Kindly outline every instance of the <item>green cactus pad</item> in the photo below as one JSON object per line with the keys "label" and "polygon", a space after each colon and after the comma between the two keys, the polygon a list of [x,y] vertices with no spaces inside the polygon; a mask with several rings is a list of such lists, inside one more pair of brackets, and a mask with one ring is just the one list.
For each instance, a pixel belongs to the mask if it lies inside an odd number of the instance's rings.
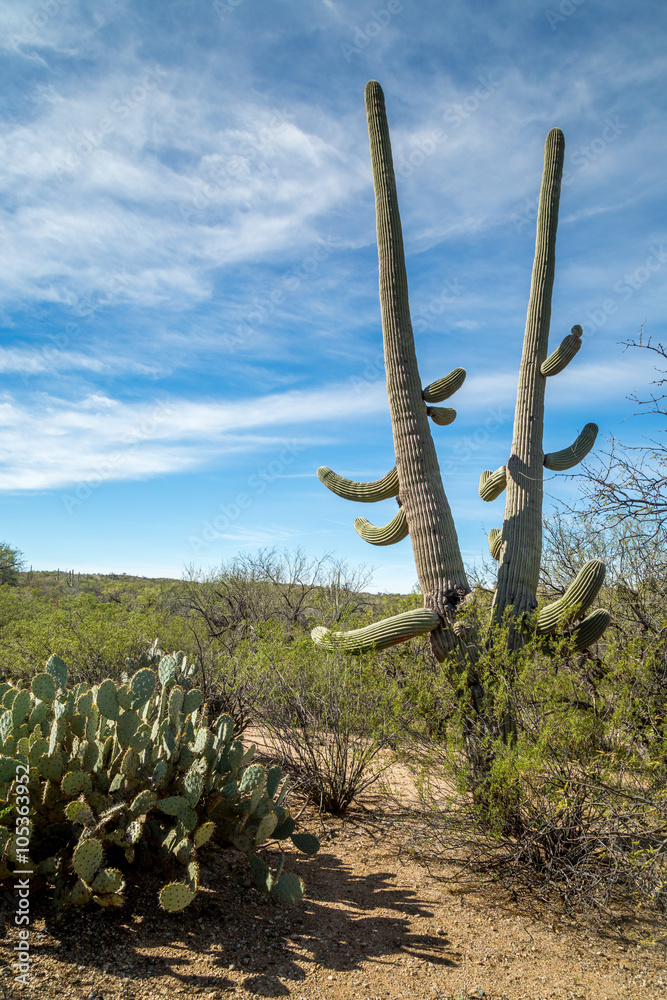
{"label": "green cactus pad", "polygon": [[502,466],[494,472],[485,471],[481,474],[478,488],[479,496],[484,500],[488,502],[495,500],[503,492],[506,487],[507,479],[507,473],[506,466]]}
{"label": "green cactus pad", "polygon": [[20,763],[20,760],[5,756],[0,756],[0,784],[9,784],[16,776],[16,770]]}
{"label": "green cactus pad", "polygon": [[84,882],[90,883],[101,864],[103,853],[102,845],[98,840],[90,839],[79,843],[74,851],[72,862],[75,871]]}
{"label": "green cactus pad", "polygon": [[264,790],[266,782],[266,777],[264,769],[261,764],[253,764],[246,769],[239,784],[239,794],[244,795],[253,793],[259,789]]}
{"label": "green cactus pad", "polygon": [[5,692],[3,696],[3,707],[7,709],[11,708],[12,704],[19,690],[13,687],[9,687]]}
{"label": "green cactus pad", "polygon": [[154,671],[148,668],[142,668],[133,675],[130,681],[130,686],[134,696],[134,700],[133,707],[136,708],[146,703],[152,696],[155,690],[156,682],[156,676]]}
{"label": "green cactus pad", "polygon": [[203,778],[197,771],[191,770],[185,776],[184,781],[185,795],[190,805],[194,807],[199,800],[203,791]]}
{"label": "green cactus pad", "polygon": [[203,701],[203,697],[202,692],[198,689],[192,689],[186,693],[183,704],[183,711],[185,715],[190,715],[200,707]]}
{"label": "green cactus pad", "polygon": [[93,707],[94,701],[94,691],[91,689],[79,695],[76,705],[76,712],[82,716],[89,717]]}
{"label": "green cactus pad", "polygon": [[158,675],[161,683],[165,688],[173,683],[178,672],[178,666],[177,661],[174,656],[168,655],[162,658],[158,668]]}
{"label": "green cactus pad", "polygon": [[84,801],[74,801],[67,804],[65,809],[65,813],[68,819],[75,824],[86,825],[90,825],[94,823],[94,815],[88,804]]}
{"label": "green cactus pad", "polygon": [[282,771],[280,765],[274,765],[267,771],[266,782],[266,789],[268,797],[272,799],[274,796],[280,784],[282,776]]}
{"label": "green cactus pad", "polygon": [[52,675],[46,672],[37,675],[32,679],[31,688],[35,698],[45,702],[51,703],[55,700],[56,694],[56,686],[55,681]]}
{"label": "green cactus pad", "polygon": [[78,879],[71,891],[69,895],[69,902],[74,905],[84,905],[90,901],[92,895],[90,890],[81,879]]}
{"label": "green cactus pad", "polygon": [[564,338],[558,348],[541,364],[540,371],[543,376],[552,376],[562,372],[579,350],[581,346],[581,333],[575,334],[576,330],[581,331],[581,327],[575,326],[570,334]]}
{"label": "green cactus pad", "polygon": [[130,746],[135,752],[140,753],[148,747],[151,741],[151,729],[145,724],[141,724],[130,742]]}
{"label": "green cactus pad", "polygon": [[558,452],[546,454],[544,458],[544,466],[551,471],[565,471],[580,463],[592,449],[598,433],[598,426],[594,423],[587,423],[572,445]]}
{"label": "green cactus pad", "polygon": [[71,798],[82,793],[86,794],[92,791],[91,777],[88,773],[83,771],[73,770],[64,775],[61,782],[61,791],[67,798]]}
{"label": "green cactus pad", "polygon": [[88,714],[86,726],[86,739],[90,742],[96,741],[95,740],[99,723],[99,708],[94,704]]}
{"label": "green cactus pad", "polygon": [[120,712],[117,694],[117,689],[113,680],[107,679],[102,682],[98,688],[96,702],[100,714],[106,719],[115,720],[119,718]]}
{"label": "green cactus pad", "polygon": [[63,772],[63,762],[61,754],[57,752],[49,755],[44,755],[39,758],[37,764],[39,772],[45,779],[56,782],[60,782]]}
{"label": "green cactus pad", "polygon": [[205,728],[201,728],[197,732],[194,745],[194,749],[195,753],[200,754],[202,753],[211,745],[213,737],[209,730]]}
{"label": "green cactus pad", "polygon": [[180,911],[192,902],[196,895],[196,891],[187,885],[182,883],[170,883],[161,890],[159,896],[160,905],[165,911],[172,912]]}
{"label": "green cactus pad", "polygon": [[354,520],[354,527],[361,538],[373,545],[382,546],[394,544],[402,540],[408,536],[409,530],[404,509],[401,507],[393,519],[386,525],[379,527],[372,525],[367,519],[359,517]]}
{"label": "green cactus pad", "polygon": [[320,850],[320,844],[317,837],[308,833],[291,834],[291,840],[299,851],[308,855],[314,855]]}
{"label": "green cactus pad", "polygon": [[179,720],[181,711],[183,707],[185,695],[182,687],[175,685],[170,692],[168,706],[168,713],[171,724],[177,725]]}
{"label": "green cactus pad", "polygon": [[251,853],[248,858],[249,864],[256,884],[259,889],[266,892],[270,892],[273,884],[273,878],[267,865],[258,855]]}
{"label": "green cactus pad", "polygon": [[494,560],[498,561],[500,557],[502,545],[502,533],[500,529],[494,528],[490,530],[488,537],[488,543],[491,556]]}
{"label": "green cactus pad", "polygon": [[47,877],[56,875],[58,860],[54,855],[43,860],[38,867],[38,874],[43,875]]}
{"label": "green cactus pad", "polygon": [[197,891],[199,887],[199,866],[196,860],[192,859],[187,866],[187,871],[188,885],[195,891]]}
{"label": "green cactus pad", "polygon": [[286,873],[272,886],[272,893],[288,903],[295,904],[302,900],[305,890],[304,882],[296,875],[292,873]]}
{"label": "green cactus pad", "polygon": [[133,693],[128,684],[122,684],[117,690],[117,697],[119,705],[124,711],[132,708],[134,697]]}
{"label": "green cactus pad", "polygon": [[100,749],[96,742],[86,742],[83,749],[82,759],[82,769],[90,774],[94,771],[99,761],[100,755]]}
{"label": "green cactus pad", "polygon": [[167,814],[167,815],[178,816],[179,812],[189,807],[188,801],[182,796],[171,796],[157,801],[157,806],[159,810]]}
{"label": "green cactus pad", "polygon": [[45,671],[52,676],[57,687],[63,689],[67,687],[67,665],[58,657],[51,654],[45,666]]}
{"label": "green cactus pad", "polygon": [[25,721],[29,715],[31,704],[31,692],[26,689],[22,689],[17,692],[12,705],[12,720],[14,728],[20,727]]}
{"label": "green cactus pad", "polygon": [[194,844],[196,848],[199,848],[209,841],[215,831],[215,822],[206,822],[194,830],[193,837]]}
{"label": "green cactus pad", "polygon": [[49,755],[53,755],[56,749],[63,741],[66,731],[66,720],[63,718],[53,720],[50,731],[49,750]]}
{"label": "green cactus pad", "polygon": [[11,709],[6,709],[0,718],[0,737],[3,741],[7,739],[13,727],[12,714]]}
{"label": "green cactus pad", "polygon": [[120,770],[120,774],[132,778],[136,775],[139,763],[138,757],[131,747],[125,753],[122,759]]}
{"label": "green cactus pad", "polygon": [[130,710],[126,710],[119,716],[116,728],[116,734],[119,745],[124,748],[128,748],[140,724],[140,720],[136,711]]}
{"label": "green cactus pad", "polygon": [[599,560],[590,560],[579,572],[574,580],[567,589],[562,598],[542,608],[538,615],[535,631],[537,635],[544,635],[552,633],[559,627],[563,627],[584,615],[586,611],[597,595],[604,581],[606,570],[605,564]]}
{"label": "green cactus pad", "polygon": [[426,410],[427,414],[437,425],[446,426],[454,422],[458,412],[454,409],[449,407],[445,408],[428,406]]}
{"label": "green cactus pad", "polygon": [[611,621],[611,616],[609,612],[603,609],[597,609],[572,629],[570,636],[574,641],[575,649],[580,652],[594,644],[601,638]]}
{"label": "green cactus pad", "polygon": [[278,824],[278,817],[276,813],[272,811],[263,816],[258,825],[255,835],[255,846],[258,847],[264,843],[270,838]]}
{"label": "green cactus pad", "polygon": [[431,631],[440,625],[440,619],[437,613],[425,608],[421,608],[388,618],[366,627],[346,632],[332,632],[322,626],[313,629],[311,635],[315,643],[329,649],[340,649],[347,654],[361,654],[376,649],[383,649]]}
{"label": "green cactus pad", "polygon": [[133,820],[128,824],[125,835],[125,840],[131,845],[138,843],[141,838],[144,828],[144,823],[139,820]]}
{"label": "green cactus pad", "polygon": [[29,729],[32,730],[38,725],[45,721],[50,711],[50,705],[45,702],[40,702],[35,704],[31,712],[28,722]]}
{"label": "green cactus pad", "polygon": [[181,840],[173,847],[172,852],[176,857],[180,863],[185,864],[188,862],[194,848],[192,841],[186,837]]}
{"label": "green cactus pad", "polygon": [[153,791],[148,789],[141,792],[135,797],[130,806],[130,812],[134,817],[150,812],[157,802],[157,794]]}
{"label": "green cactus pad", "polygon": [[462,368],[456,368],[446,376],[432,383],[425,388],[422,393],[422,397],[426,403],[437,403],[445,400],[455,393],[462,385],[466,377],[466,371]]}
{"label": "green cactus pad", "polygon": [[397,496],[399,491],[398,473],[395,467],[386,475],[382,479],[368,483],[356,482],[339,476],[329,468],[324,466],[317,469],[317,476],[326,487],[340,497],[357,502],[371,503]]}

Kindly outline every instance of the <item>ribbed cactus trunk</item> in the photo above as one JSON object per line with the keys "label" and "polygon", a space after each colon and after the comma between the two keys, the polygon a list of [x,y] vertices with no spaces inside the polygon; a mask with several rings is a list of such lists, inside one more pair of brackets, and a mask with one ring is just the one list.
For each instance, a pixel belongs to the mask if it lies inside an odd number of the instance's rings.
{"label": "ribbed cactus trunk", "polygon": [[539,371],[547,356],[555,264],[555,249],[559,202],[565,143],[561,129],[552,129],[546,137],[543,174],[539,203],[535,255],[517,395],[512,450],[507,465],[506,505],[502,533],[495,609],[498,617],[510,606],[517,617],[536,608],[542,543],[543,470],[544,466],[543,433],[546,376]]}
{"label": "ribbed cactus trunk", "polygon": [[398,501],[405,512],[425,606],[442,616],[444,627],[429,633],[435,654],[441,661],[456,641],[448,625],[449,613],[469,589],[450,508],[445,493],[422,392],[410,315],[402,233],[383,91],[375,80],[366,86],[365,95],[376,206],[380,297],[387,386],[399,483]]}

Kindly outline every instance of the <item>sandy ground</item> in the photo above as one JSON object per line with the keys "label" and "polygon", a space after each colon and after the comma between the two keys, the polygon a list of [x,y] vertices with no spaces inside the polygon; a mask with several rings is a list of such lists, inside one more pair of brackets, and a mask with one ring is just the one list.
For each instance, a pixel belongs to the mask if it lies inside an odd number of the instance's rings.
{"label": "sandy ground", "polygon": [[193,904],[177,915],[161,913],[155,901],[163,880],[153,872],[141,872],[128,888],[126,907],[112,913],[91,907],[70,910],[57,920],[41,911],[39,897],[34,898],[31,938],[32,961],[29,986],[17,985],[11,965],[17,935],[10,896],[3,900],[4,931],[0,956],[0,996],[102,1000],[180,996],[216,998],[262,996],[289,997],[293,1000],[421,997],[430,1000],[481,998],[488,1000],[611,1000],[667,997],[667,924],[657,914],[624,911],[596,925],[581,918],[563,919],[546,908],[530,914],[490,893],[455,895],[414,861],[404,849],[417,821],[382,795],[369,795],[346,821],[305,813],[299,825],[320,835],[322,849],[314,859],[289,851],[285,869],[299,872],[307,883],[307,896],[299,906],[288,906],[255,890],[243,856],[210,844],[201,853],[202,888]]}

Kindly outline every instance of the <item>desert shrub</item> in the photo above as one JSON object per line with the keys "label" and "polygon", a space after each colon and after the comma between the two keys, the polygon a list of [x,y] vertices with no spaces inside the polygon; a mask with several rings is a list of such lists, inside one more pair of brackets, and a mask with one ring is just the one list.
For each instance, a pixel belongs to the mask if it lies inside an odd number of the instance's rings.
{"label": "desert shrub", "polygon": [[268,643],[254,656],[254,668],[263,679],[263,689],[256,702],[256,716],[272,747],[272,752],[281,758],[290,771],[298,775],[310,798],[319,808],[336,815],[343,815],[362,792],[376,782],[391,760],[391,751],[396,749],[405,731],[405,721],[401,716],[397,685],[381,673],[375,655],[353,658],[326,653],[314,646],[308,636],[293,641],[288,649],[279,645],[280,659],[270,653]]}
{"label": "desert shrub", "polygon": [[246,854],[259,887],[292,902],[303,895],[303,882],[293,874],[272,873],[256,852],[265,842],[290,837],[299,850],[315,854],[319,845],[311,834],[294,834],[295,825],[285,804],[287,784],[278,765],[267,770],[251,762],[254,750],[234,738],[233,721],[224,714],[209,722],[200,690],[192,686],[192,669],[182,653],[165,656],[155,649],[138,663],[127,662],[133,675],[124,674],[121,684],[109,679],[93,687],[84,681],[69,689],[65,663],[53,655],[46,664],[46,671],[33,677],[30,689],[0,684],[0,720],[0,880],[13,882],[16,868],[40,876],[55,887],[54,902],[60,907],[94,902],[102,906],[121,906],[125,878],[114,862],[126,867],[139,860],[152,864],[158,859],[169,881],[160,892],[160,905],[166,910],[180,910],[195,898],[199,882],[197,851],[212,838],[231,844]]}
{"label": "desert shrub", "polygon": [[[549,646],[537,641],[509,654],[503,636],[492,636],[479,661],[479,679],[485,692],[484,711],[477,718],[464,701],[443,742],[423,741],[422,795],[429,817],[429,835],[419,852],[425,860],[460,859],[455,880],[500,883],[513,895],[523,888],[543,898],[559,898],[566,907],[605,907],[617,896],[666,902],[667,868],[663,851],[667,816],[667,735],[662,693],[653,680],[665,668],[659,652],[647,656],[638,670],[638,648],[609,648],[604,663],[589,655],[573,654],[565,642]],[[436,776],[453,790],[449,795],[431,782]]]}

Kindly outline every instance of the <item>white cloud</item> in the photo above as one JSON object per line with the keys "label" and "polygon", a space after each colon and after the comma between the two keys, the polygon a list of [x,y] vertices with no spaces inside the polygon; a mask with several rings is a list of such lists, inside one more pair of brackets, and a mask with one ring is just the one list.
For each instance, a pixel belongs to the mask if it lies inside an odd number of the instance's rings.
{"label": "white cloud", "polygon": [[7,490],[43,490],[79,483],[143,478],[200,468],[239,452],[281,453],[294,447],[294,439],[312,440],[312,426],[364,418],[386,408],[383,386],[372,386],[361,396],[347,386],[329,386],[316,391],[292,392],[227,403],[203,402],[170,398],[146,404],[128,404],[103,395],[89,395],[75,405],[53,397],[24,406],[8,396],[0,405],[0,448],[4,458],[0,471],[0,488]]}

